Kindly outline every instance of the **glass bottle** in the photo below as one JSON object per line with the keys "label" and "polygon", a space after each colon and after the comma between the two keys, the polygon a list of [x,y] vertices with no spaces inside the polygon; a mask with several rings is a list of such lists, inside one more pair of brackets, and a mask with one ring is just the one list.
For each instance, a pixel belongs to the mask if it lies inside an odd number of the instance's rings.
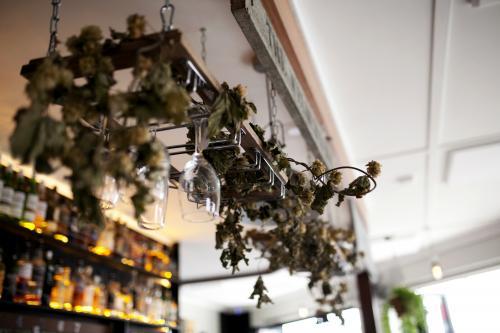
{"label": "glass bottle", "polygon": [[43,232],[47,228],[47,224],[46,220],[47,218],[48,202],[48,196],[49,192],[42,181],[37,185],[38,200],[35,212],[35,218],[34,222],[36,227]]}
{"label": "glass bottle", "polygon": [[23,218],[25,200],[26,200],[27,185],[22,171],[19,171],[15,179],[14,193],[12,202],[10,208],[11,212],[10,212],[12,216],[19,219]]}
{"label": "glass bottle", "polygon": [[33,305],[40,305],[41,303],[44,281],[46,269],[46,264],[43,257],[43,252],[41,248],[37,248],[34,253],[32,263],[33,269],[31,282],[29,284],[29,289],[28,293],[26,297],[26,303]]}
{"label": "glass bottle", "polygon": [[92,279],[92,274],[93,270],[91,266],[86,266],[84,270],[83,280],[84,284],[83,294],[82,301],[82,308],[83,312],[91,313],[93,309],[95,286]]}
{"label": "glass bottle", "polygon": [[36,180],[33,178],[25,182],[25,186],[28,190],[26,194],[26,197],[24,205],[24,209],[23,220],[30,222],[34,222],[35,220],[38,203],[39,200],[37,190],[37,185]]}
{"label": "glass bottle", "polygon": [[104,228],[100,234],[97,241],[96,246],[92,248],[92,252],[93,252],[99,255],[108,256],[115,251],[115,237],[116,239],[115,230],[115,222],[109,219],[106,219]]}
{"label": "glass bottle", "polygon": [[107,297],[105,288],[102,283],[101,277],[99,275],[95,275],[93,281],[94,288],[93,301],[93,313],[98,314],[102,314],[106,308],[106,301]]}
{"label": "glass bottle", "polygon": [[53,285],[50,292],[50,300],[49,305],[51,308],[60,309],[64,309],[64,304],[66,292],[65,277],[65,267],[57,266],[55,269],[53,277]]}
{"label": "glass bottle", "polygon": [[55,281],[56,267],[53,261],[53,253],[51,250],[47,250],[45,254],[45,261],[46,265],[44,278],[43,282],[41,302],[43,306],[49,306],[50,304],[51,293],[52,289],[55,285]]}
{"label": "glass bottle", "polygon": [[74,285],[74,289],[72,305],[73,307],[76,311],[80,311],[82,310],[84,294],[85,284],[85,270],[83,266],[83,262],[80,261],[75,274],[74,275],[73,279]]}
{"label": "glass bottle", "polygon": [[30,258],[29,251],[30,253],[30,244],[28,243],[26,249],[19,258],[16,263],[17,269],[16,285],[16,289],[14,297],[14,302],[21,303],[26,302],[26,297],[28,294],[28,287],[29,283],[32,279],[33,269],[33,264]]}
{"label": "glass bottle", "polygon": [[70,200],[70,216],[68,228],[68,234],[69,238],[72,242],[81,246],[83,245],[83,239],[80,228],[78,216],[78,212],[76,208],[72,203]]}
{"label": "glass bottle", "polygon": [[62,277],[63,283],[63,287],[62,291],[63,293],[63,308],[67,310],[72,310],[73,306],[73,300],[74,296],[75,284],[71,277],[71,269],[68,265],[63,268],[63,273]]}
{"label": "glass bottle", "polygon": [[3,185],[2,192],[0,200],[0,212],[7,215],[11,215],[11,207],[14,194],[15,178],[10,164],[6,169],[4,173],[3,180]]}
{"label": "glass bottle", "polygon": [[59,214],[59,210],[55,208],[57,208],[57,189],[55,188],[53,189],[45,188],[46,206],[46,212],[44,220],[46,225],[42,228],[44,234],[49,234],[51,235],[57,232],[57,224],[58,216],[54,216]]}
{"label": "glass bottle", "polygon": [[5,280],[6,268],[3,259],[3,250],[4,249],[0,248],[0,300],[2,299],[4,280]]}

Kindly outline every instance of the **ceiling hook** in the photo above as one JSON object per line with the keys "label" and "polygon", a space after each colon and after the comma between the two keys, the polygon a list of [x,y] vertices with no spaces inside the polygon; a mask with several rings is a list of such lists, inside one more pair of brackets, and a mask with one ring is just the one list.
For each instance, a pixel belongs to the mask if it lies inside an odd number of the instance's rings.
{"label": "ceiling hook", "polygon": [[[165,4],[161,7],[160,11],[160,15],[162,23],[162,32],[167,32],[172,30],[173,28],[173,21],[175,12],[175,8],[173,4],[172,4],[170,0],[165,0]],[[168,19],[168,21],[166,17],[168,11],[170,11],[170,15]]]}

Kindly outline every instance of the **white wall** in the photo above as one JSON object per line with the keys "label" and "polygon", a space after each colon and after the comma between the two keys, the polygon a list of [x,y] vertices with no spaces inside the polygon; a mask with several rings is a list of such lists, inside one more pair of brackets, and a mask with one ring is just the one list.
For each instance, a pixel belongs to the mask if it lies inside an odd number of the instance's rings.
{"label": "white wall", "polygon": [[182,288],[181,291],[179,308],[181,321],[183,322],[183,326],[182,333],[220,333],[220,318],[219,309],[212,307],[208,304],[199,304],[193,301],[184,299],[182,297]]}
{"label": "white wall", "polygon": [[391,286],[396,285],[401,285],[414,286],[423,284],[433,281],[431,273],[431,262],[436,255],[443,269],[444,278],[463,274],[478,270],[485,269],[493,266],[500,265],[500,220],[499,222],[483,227],[446,241],[429,249],[429,248],[414,255],[397,258],[385,262],[378,265],[378,271],[380,274],[380,282],[385,285]]}

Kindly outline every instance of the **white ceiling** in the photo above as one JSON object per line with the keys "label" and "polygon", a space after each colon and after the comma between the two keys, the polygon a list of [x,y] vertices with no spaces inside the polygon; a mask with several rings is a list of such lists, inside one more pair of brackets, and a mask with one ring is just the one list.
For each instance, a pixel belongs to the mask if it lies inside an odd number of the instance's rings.
{"label": "white ceiling", "polygon": [[[500,180],[496,173],[500,166],[500,1],[480,1],[480,7],[473,7],[464,0],[420,0],[346,1],[336,0],[308,1],[292,0],[294,7],[334,114],[339,121],[344,141],[354,162],[361,163],[373,158],[382,162],[383,171],[377,191],[366,199],[369,219],[368,224],[374,259],[380,260],[417,251],[427,244],[429,237],[437,242],[459,233],[470,232],[481,225],[500,222],[500,200],[496,193]],[[392,242],[383,241],[385,236],[395,237]]]}

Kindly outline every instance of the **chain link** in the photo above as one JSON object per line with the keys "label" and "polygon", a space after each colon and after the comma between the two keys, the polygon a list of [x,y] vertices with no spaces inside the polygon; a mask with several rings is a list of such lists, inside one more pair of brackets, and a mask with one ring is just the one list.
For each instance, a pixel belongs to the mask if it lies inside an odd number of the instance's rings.
{"label": "chain link", "polygon": [[271,133],[272,138],[276,139],[278,135],[280,128],[279,122],[277,118],[277,108],[276,97],[277,93],[275,88],[268,76],[266,76],[266,81],[268,100],[269,117]]}
{"label": "chain link", "polygon": [[206,46],[207,40],[207,36],[206,32],[208,30],[204,27],[201,27],[203,28],[200,28],[201,35],[200,39],[201,47],[201,56],[204,62],[206,63],[207,51]]}
{"label": "chain link", "polygon": [[49,40],[49,45],[47,55],[51,55],[55,52],[58,41],[57,39],[58,29],[58,24],[60,20],[59,13],[60,6],[61,4],[61,0],[53,0],[51,1],[52,7],[52,14],[50,20],[49,31],[50,35]]}
{"label": "chain link", "polygon": [[[160,11],[160,15],[162,23],[162,32],[167,32],[173,29],[173,21],[174,17],[175,9],[174,5],[172,4],[170,0],[165,0],[165,4],[161,7]],[[170,11],[170,15],[168,19],[168,22],[166,16],[168,11]]]}

